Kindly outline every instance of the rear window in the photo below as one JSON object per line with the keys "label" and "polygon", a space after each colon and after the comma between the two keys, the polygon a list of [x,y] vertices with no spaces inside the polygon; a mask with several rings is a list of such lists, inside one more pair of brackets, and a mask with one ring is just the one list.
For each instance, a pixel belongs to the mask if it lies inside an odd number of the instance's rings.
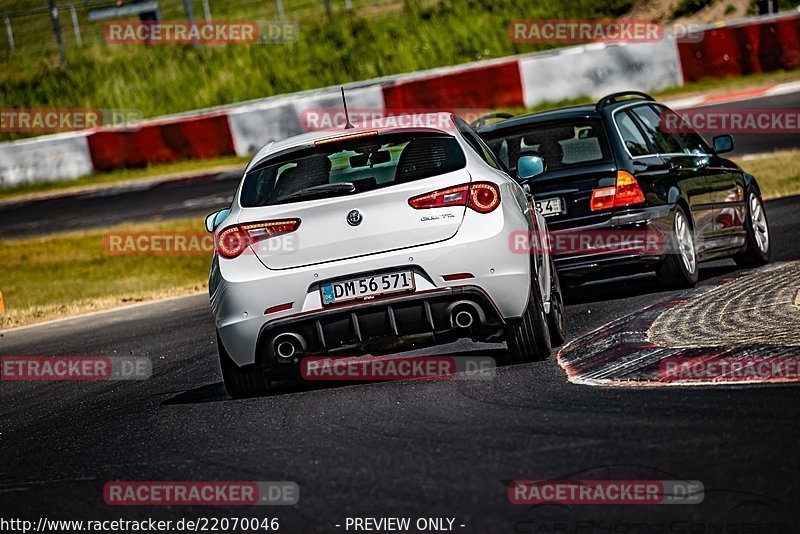
{"label": "rear window", "polygon": [[[467,166],[464,154],[455,138],[444,134],[404,132],[342,141],[280,155],[254,167],[245,177],[241,194],[241,206],[246,207],[257,207],[361,192],[413,181],[458,170]],[[352,184],[352,190],[331,184]]]}
{"label": "rear window", "polygon": [[548,171],[594,163],[612,160],[607,136],[600,120],[579,120],[537,125],[533,125],[510,132],[494,132],[486,139],[489,145],[509,169],[515,170],[519,156],[528,155],[540,156],[545,162]]}

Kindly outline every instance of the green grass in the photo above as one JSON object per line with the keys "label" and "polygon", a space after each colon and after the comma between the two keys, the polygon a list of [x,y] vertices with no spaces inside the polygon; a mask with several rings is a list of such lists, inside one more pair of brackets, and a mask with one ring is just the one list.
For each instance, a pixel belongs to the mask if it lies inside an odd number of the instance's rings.
{"label": "green grass", "polygon": [[[209,46],[196,48],[190,45],[109,45],[100,39],[102,25],[85,27],[83,48],[71,43],[67,48],[67,67],[61,68],[50,44],[53,39],[46,16],[35,17],[37,26],[19,35],[30,35],[37,40],[28,47],[21,45],[16,54],[0,53],[0,108],[34,108],[38,107],[124,109],[135,110],[149,117],[388,75],[537,50],[543,45],[510,42],[507,25],[514,19],[608,17],[623,14],[633,5],[633,0],[467,0],[371,2],[364,0],[354,2],[356,9],[343,13],[342,2],[334,1],[337,11],[330,20],[325,16],[322,1],[304,3],[303,9],[291,9],[286,17],[299,22],[299,40],[294,44]],[[275,19],[274,2],[240,3],[230,0],[211,2],[217,20],[238,18]],[[182,17],[176,0],[165,3],[164,19]],[[8,7],[41,6],[41,1],[15,0]],[[67,13],[61,17],[66,35],[71,30]],[[25,134],[4,134],[5,139]],[[5,47],[0,34],[0,50]]]}
{"label": "green grass", "polygon": [[743,169],[756,177],[761,188],[764,197],[773,198],[800,194],[800,150],[789,150],[754,156],[733,158]]}
{"label": "green grass", "polygon": [[764,73],[751,74],[743,76],[719,78],[705,78],[680,87],[669,88],[656,94],[661,98],[678,95],[685,96],[689,93],[704,93],[721,90],[733,90],[742,89],[764,85],[772,85],[787,82],[796,81],[800,79],[800,69],[782,70]]}
{"label": "green grass", "polygon": [[713,4],[715,0],[681,0],[673,13],[673,18],[678,18],[688,16],[705,8]]}
{"label": "green grass", "polygon": [[199,172],[206,172],[244,167],[249,158],[230,156],[206,160],[193,160],[134,169],[123,169],[107,172],[94,174],[71,180],[26,183],[0,190],[0,200],[6,200],[36,194],[75,188],[76,189],[158,177],[164,178],[188,175]]}
{"label": "green grass", "polygon": [[3,274],[0,286],[5,302],[5,313],[0,314],[0,328],[7,328],[75,314],[109,308],[130,303],[202,291],[206,288],[211,255],[110,255],[105,250],[104,235],[107,231],[122,232],[203,232],[203,220],[192,220],[121,226],[112,228],[41,237],[0,241],[0,247],[3,251]]}

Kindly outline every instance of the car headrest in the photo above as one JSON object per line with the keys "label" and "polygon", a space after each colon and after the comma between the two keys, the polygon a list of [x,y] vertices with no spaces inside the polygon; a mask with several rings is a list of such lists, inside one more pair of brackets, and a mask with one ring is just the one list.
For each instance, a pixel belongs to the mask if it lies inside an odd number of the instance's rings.
{"label": "car headrest", "polygon": [[279,185],[282,190],[289,191],[298,191],[310,187],[328,184],[330,177],[330,173],[332,166],[330,159],[326,156],[319,154],[298,160],[297,165],[283,172],[279,178]]}
{"label": "car headrest", "polygon": [[528,134],[523,137],[523,141],[525,144],[530,146],[545,143],[550,143],[573,138],[574,136],[574,126],[565,126],[563,127],[548,127],[532,133]]}

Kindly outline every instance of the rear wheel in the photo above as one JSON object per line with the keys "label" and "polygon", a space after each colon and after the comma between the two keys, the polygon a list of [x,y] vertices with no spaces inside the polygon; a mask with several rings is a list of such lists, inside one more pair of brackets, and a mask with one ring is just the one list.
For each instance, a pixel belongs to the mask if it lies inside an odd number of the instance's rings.
{"label": "rear wheel", "polygon": [[506,338],[512,363],[517,363],[546,360],[550,355],[551,351],[550,335],[536,276],[531,279],[531,287],[528,304],[521,319],[510,321],[506,328]]}
{"label": "rear wheel", "polygon": [[659,278],[664,285],[672,287],[692,287],[697,283],[699,276],[699,271],[697,258],[695,233],[690,219],[682,205],[676,205],[671,238],[671,250],[667,251],[666,258],[659,270]]}
{"label": "rear wheel", "polygon": [[739,266],[747,267],[764,265],[770,261],[772,249],[767,218],[762,201],[753,189],[749,189],[747,194],[748,202],[748,212],[745,221],[745,228],[747,236],[747,247],[745,251],[735,256],[734,259]]}
{"label": "rear wheel", "polygon": [[556,270],[552,256],[550,256],[550,280],[551,286],[550,311],[547,315],[547,320],[551,344],[554,347],[562,345],[566,337],[566,325],[563,295],[558,274]]}
{"label": "rear wheel", "polygon": [[218,333],[217,336],[218,349],[224,384],[229,395],[233,398],[245,398],[255,396],[266,393],[269,390],[270,384],[269,372],[263,369],[247,368],[242,369],[231,359],[224,347]]}

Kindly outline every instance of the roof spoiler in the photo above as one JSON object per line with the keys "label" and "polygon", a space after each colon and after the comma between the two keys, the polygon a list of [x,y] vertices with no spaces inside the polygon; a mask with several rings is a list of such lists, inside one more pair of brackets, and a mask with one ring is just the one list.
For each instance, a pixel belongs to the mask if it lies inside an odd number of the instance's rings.
{"label": "roof spoiler", "polygon": [[487,121],[494,119],[498,119],[503,120],[508,119],[514,117],[514,115],[510,113],[504,113],[492,113],[482,116],[470,124],[472,127],[477,129],[485,125],[486,125]]}
{"label": "roof spoiler", "polygon": [[[595,109],[598,112],[602,111],[603,109],[612,104],[624,99],[636,100],[655,101],[653,97],[645,93],[637,91],[625,91],[623,92],[614,93],[604,97],[597,102]],[[635,97],[633,98],[624,98],[626,97]]]}

